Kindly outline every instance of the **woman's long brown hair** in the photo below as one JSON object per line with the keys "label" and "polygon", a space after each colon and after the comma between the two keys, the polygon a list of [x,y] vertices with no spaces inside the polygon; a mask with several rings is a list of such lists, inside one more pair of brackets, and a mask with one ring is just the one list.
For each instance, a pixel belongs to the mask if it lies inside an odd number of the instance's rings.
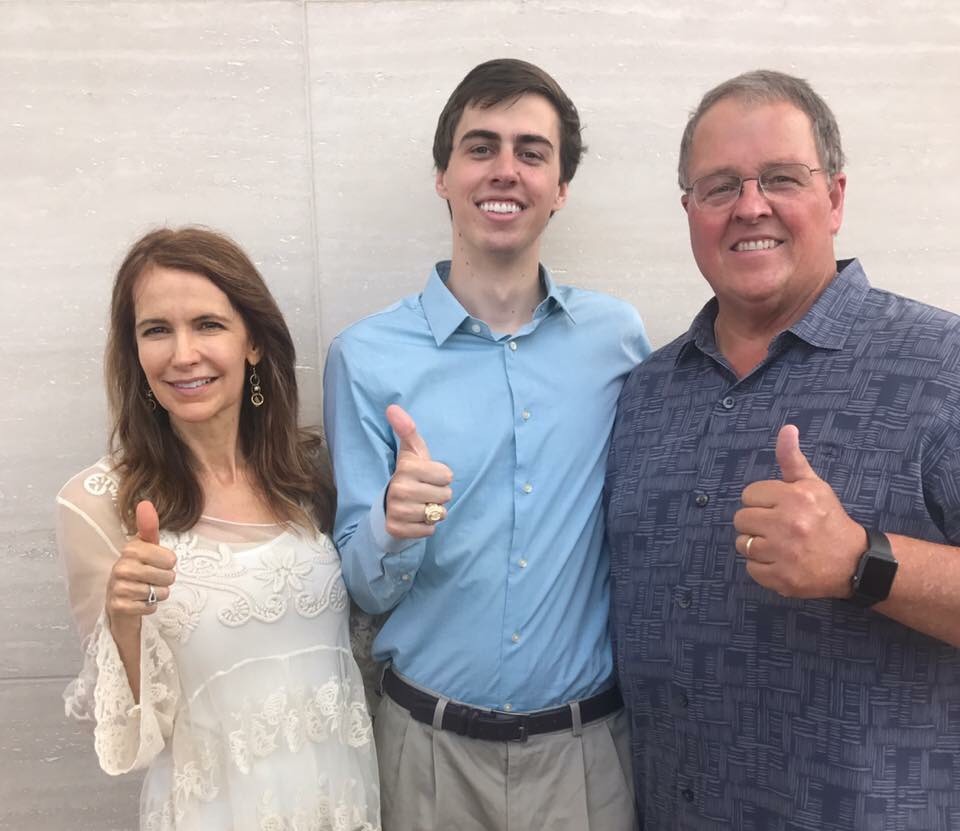
{"label": "woman's long brown hair", "polygon": [[239,450],[256,482],[261,497],[280,523],[305,525],[328,533],[332,528],[336,496],[326,451],[319,432],[298,427],[298,394],[295,373],[295,348],[284,318],[257,269],[239,246],[226,236],[202,228],[190,227],[178,230],[160,229],[150,232],[133,245],[117,273],[112,295],[110,328],[105,357],[105,375],[113,424],[110,446],[120,483],[117,501],[120,515],[128,529],[135,529],[135,506],[142,498],[153,501],[163,529],[183,531],[195,526],[203,511],[203,497],[192,453],[175,433],[163,408],[152,409],[146,396],[147,382],[139,362],[135,331],[134,289],[139,276],[154,265],[204,275],[225,294],[245,322],[252,343],[260,349],[261,359],[256,367],[265,401],[262,407],[253,407],[247,390],[243,396],[239,424]]}

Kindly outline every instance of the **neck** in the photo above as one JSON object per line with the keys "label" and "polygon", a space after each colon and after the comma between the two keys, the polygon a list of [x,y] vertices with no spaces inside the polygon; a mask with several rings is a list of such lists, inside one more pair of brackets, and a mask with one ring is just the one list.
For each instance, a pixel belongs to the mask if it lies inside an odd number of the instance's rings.
{"label": "neck", "polygon": [[238,447],[239,429],[238,418],[233,418],[231,424],[224,424],[219,421],[198,423],[173,423],[174,430],[191,452],[197,464],[197,474],[201,480],[214,481],[222,485],[234,484],[245,478],[245,464],[240,455]]}
{"label": "neck", "polygon": [[539,278],[539,248],[521,257],[492,257],[488,255],[482,258],[466,256],[462,250],[454,252],[447,287],[471,316],[483,321],[496,333],[513,333],[530,321],[536,308],[544,297],[544,289]]}
{"label": "neck", "polygon": [[805,316],[834,276],[833,272],[805,295],[788,304],[779,299],[767,303],[745,302],[733,297],[718,297],[718,311],[714,324],[715,339],[718,349],[741,379],[766,358],[772,340]]}

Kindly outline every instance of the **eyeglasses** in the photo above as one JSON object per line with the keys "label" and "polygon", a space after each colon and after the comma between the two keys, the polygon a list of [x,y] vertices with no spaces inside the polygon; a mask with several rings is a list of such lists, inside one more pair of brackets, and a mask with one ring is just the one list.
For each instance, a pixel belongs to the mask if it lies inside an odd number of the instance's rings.
{"label": "eyeglasses", "polygon": [[755,177],[741,177],[734,174],[724,173],[710,174],[695,181],[684,191],[692,196],[695,204],[698,208],[707,210],[727,208],[739,199],[745,181],[757,181],[759,189],[766,198],[774,201],[792,199],[811,185],[813,173],[826,172],[824,168],[811,168],[801,162],[771,166],[762,171]]}

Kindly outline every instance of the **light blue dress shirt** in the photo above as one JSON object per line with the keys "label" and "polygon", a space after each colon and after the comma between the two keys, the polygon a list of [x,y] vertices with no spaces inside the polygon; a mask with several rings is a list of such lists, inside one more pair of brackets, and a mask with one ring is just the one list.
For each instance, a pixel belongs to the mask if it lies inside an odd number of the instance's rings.
{"label": "light blue dress shirt", "polygon": [[[375,641],[375,657],[392,661],[397,671],[421,686],[474,706],[517,712],[534,710],[589,696],[602,687],[613,671],[608,628],[609,582],[601,498],[606,456],[618,395],[626,374],[651,351],[639,315],[631,306],[609,296],[554,284],[545,268],[540,270],[546,296],[527,325],[511,335],[493,333],[483,321],[471,317],[444,284],[450,263],[438,263],[422,294],[411,296],[347,328],[331,343],[324,376],[324,416],[339,495],[334,537],[341,552],[344,579],[354,599],[369,612],[393,610]],[[410,412],[434,459],[448,464],[454,476],[448,515],[430,539],[394,539],[385,530],[383,495],[395,465],[397,442],[383,411],[393,402]]]}

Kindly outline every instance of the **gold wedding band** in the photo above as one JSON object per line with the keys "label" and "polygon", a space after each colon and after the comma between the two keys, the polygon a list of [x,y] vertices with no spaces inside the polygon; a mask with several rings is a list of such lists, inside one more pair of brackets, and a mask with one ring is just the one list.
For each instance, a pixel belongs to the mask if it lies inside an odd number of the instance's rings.
{"label": "gold wedding band", "polygon": [[749,535],[746,541],[745,546],[745,555],[749,558],[752,544],[755,538],[755,535]]}
{"label": "gold wedding band", "polygon": [[438,503],[430,502],[425,504],[424,509],[424,523],[432,525],[444,519],[446,515],[446,510],[444,506]]}
{"label": "gold wedding band", "polygon": [[157,604],[158,600],[155,589],[153,585],[148,584],[148,595],[145,601],[144,601],[147,606],[152,606]]}

